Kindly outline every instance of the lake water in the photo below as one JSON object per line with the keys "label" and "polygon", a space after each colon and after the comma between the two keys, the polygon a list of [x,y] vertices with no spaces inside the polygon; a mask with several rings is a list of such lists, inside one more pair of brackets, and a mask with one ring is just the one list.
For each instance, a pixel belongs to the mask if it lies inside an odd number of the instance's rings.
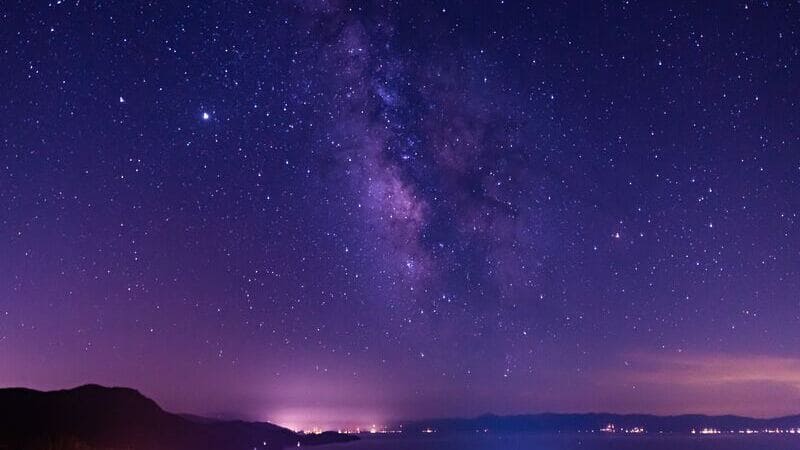
{"label": "lake water", "polygon": [[671,435],[620,436],[575,434],[535,434],[523,433],[503,434],[478,433],[472,434],[430,435],[405,436],[401,435],[364,436],[357,442],[317,447],[323,450],[800,450],[800,435],[745,435],[713,436]]}

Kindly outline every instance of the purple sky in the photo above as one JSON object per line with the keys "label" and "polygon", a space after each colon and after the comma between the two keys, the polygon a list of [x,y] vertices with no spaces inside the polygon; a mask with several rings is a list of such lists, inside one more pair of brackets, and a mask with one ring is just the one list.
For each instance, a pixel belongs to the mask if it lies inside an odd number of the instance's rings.
{"label": "purple sky", "polygon": [[381,424],[400,418],[561,411],[733,413],[766,416],[800,412],[800,262],[799,35],[800,6],[787,2],[422,2],[351,4],[343,1],[158,3],[65,1],[52,3],[13,1],[0,7],[0,86],[0,386],[62,388],[90,382],[135,387],[173,411],[264,419],[295,427]]}

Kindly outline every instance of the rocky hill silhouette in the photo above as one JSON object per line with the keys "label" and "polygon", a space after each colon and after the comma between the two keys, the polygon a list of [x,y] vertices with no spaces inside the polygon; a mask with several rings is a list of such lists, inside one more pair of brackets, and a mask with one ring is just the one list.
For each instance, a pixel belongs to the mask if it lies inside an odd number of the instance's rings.
{"label": "rocky hill silhouette", "polygon": [[0,389],[0,450],[208,450],[277,449],[289,446],[321,444],[354,440],[355,436],[330,433],[318,436],[305,436],[269,423],[237,421],[199,420],[166,412],[153,401],[133,389],[92,385],[85,385],[73,389],[45,392],[22,388]]}

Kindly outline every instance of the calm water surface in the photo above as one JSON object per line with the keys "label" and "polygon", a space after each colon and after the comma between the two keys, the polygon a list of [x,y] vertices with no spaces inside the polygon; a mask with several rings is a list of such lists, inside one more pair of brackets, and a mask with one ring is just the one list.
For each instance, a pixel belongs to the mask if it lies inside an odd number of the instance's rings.
{"label": "calm water surface", "polygon": [[561,450],[581,449],[586,450],[800,450],[800,435],[716,436],[662,435],[632,436],[585,435],[575,434],[532,434],[524,433],[502,434],[482,434],[425,435],[415,436],[366,436],[357,442],[319,447],[320,450]]}

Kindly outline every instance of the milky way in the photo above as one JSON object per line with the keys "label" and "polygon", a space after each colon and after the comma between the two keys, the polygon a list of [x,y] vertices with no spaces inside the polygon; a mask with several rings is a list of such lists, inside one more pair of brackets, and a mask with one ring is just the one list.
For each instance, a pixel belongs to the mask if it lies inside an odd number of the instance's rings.
{"label": "milky way", "polygon": [[692,412],[774,415],[790,412],[800,399],[800,281],[798,107],[799,5],[786,2],[383,2],[99,2],[71,1],[50,3],[12,2],[0,7],[0,85],[0,384],[53,388],[92,382],[137,387],[172,410],[270,420],[296,427],[374,424],[405,418],[547,411]]}

